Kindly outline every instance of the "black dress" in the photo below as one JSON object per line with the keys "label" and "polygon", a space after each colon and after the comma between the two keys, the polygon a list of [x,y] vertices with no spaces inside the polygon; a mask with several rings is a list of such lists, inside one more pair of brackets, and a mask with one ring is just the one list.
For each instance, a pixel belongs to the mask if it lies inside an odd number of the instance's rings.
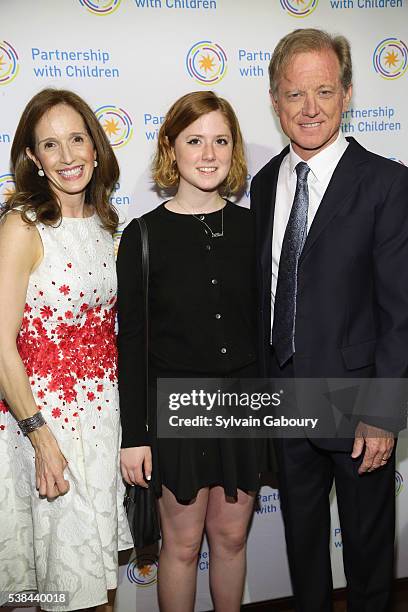
{"label": "black dress", "polygon": [[[148,229],[150,254],[149,313],[150,336],[149,341],[150,415],[155,414],[156,377],[256,377],[255,320],[254,238],[252,214],[248,210],[227,201],[224,210],[224,236],[213,238],[205,223],[215,232],[221,232],[222,216],[221,211],[199,216],[201,221],[191,215],[178,214],[167,210],[163,204],[144,216]],[[180,502],[193,499],[201,487],[222,485],[227,496],[236,497],[237,490],[256,491],[259,485],[259,474],[263,466],[263,441],[250,439],[157,439],[145,426],[145,367],[143,301],[141,266],[141,241],[138,223],[134,220],[124,230],[120,245],[117,262],[118,280],[118,318],[119,384],[122,431],[122,448],[151,444],[153,455],[153,482],[158,495],[163,484],[172,491]]]}

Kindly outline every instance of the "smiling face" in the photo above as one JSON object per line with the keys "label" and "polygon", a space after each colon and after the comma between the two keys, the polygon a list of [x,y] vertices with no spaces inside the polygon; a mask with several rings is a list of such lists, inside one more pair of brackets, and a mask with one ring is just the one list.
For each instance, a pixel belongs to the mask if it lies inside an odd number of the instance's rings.
{"label": "smiling face", "polygon": [[279,117],[282,129],[292,142],[293,149],[300,157],[306,161],[333,142],[337,137],[340,128],[342,113],[347,109],[351,96],[351,85],[345,93],[340,80],[340,66],[336,55],[331,49],[313,52],[304,52],[294,55],[284,71],[280,79],[276,95],[271,94],[272,103],[276,112]]}
{"label": "smiling face", "polygon": [[35,127],[35,151],[26,150],[27,155],[34,161],[38,168],[42,168],[51,188],[58,197],[62,206],[67,202],[79,197],[83,204],[85,196],[85,190],[92,177],[96,152],[81,115],[70,106],[63,104],[58,104],[45,113]]}
{"label": "smiling face", "polygon": [[179,189],[193,191],[212,192],[217,191],[219,187],[227,177],[231,167],[233,148],[233,141],[230,128],[223,114],[219,109],[203,115],[178,134],[174,143],[173,153],[180,176]]}

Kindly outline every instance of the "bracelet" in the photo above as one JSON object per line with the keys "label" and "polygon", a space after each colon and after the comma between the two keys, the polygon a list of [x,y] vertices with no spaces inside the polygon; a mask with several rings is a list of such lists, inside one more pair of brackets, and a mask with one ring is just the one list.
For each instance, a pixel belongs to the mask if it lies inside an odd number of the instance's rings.
{"label": "bracelet", "polygon": [[28,418],[18,421],[18,424],[24,436],[26,436],[40,427],[46,424],[46,422],[41,412],[39,410],[36,414]]}

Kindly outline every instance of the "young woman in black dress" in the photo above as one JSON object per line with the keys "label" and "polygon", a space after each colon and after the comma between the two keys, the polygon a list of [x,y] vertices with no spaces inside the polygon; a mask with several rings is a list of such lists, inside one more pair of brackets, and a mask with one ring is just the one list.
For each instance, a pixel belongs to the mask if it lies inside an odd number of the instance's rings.
{"label": "young woman in black dress", "polygon": [[[253,232],[251,212],[222,198],[243,188],[247,173],[241,133],[237,119],[229,103],[212,92],[201,91],[185,95],[171,107],[160,130],[157,151],[153,166],[154,179],[160,187],[178,187],[175,197],[143,216],[148,226],[150,254],[149,310],[150,321],[149,358],[150,398],[154,400],[157,377],[253,377],[257,375],[255,348],[255,318],[253,266]],[[159,564],[159,601],[162,612],[191,612],[194,607],[197,561],[204,529],[207,535],[210,549],[210,586],[215,608],[219,612],[240,610],[245,574],[245,554],[247,531],[259,483],[261,444],[251,439],[157,439],[145,428],[145,367],[140,229],[136,221],[132,221],[123,233],[118,256],[119,378],[120,401],[123,435],[121,458],[122,473],[126,482],[146,485],[143,475],[152,482],[158,495],[163,539]],[[155,411],[154,401],[149,411],[152,418]]]}

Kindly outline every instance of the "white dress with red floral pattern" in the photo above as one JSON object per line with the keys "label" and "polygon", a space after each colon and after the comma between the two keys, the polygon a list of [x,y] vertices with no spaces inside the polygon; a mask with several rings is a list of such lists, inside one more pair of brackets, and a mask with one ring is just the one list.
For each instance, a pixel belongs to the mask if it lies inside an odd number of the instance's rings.
{"label": "white dress with red floral pattern", "polygon": [[96,215],[87,219],[64,218],[59,227],[53,228],[38,223],[37,227],[43,243],[44,259],[30,277],[25,310],[17,345],[31,384],[34,397],[68,462],[64,475],[70,484],[69,493],[52,501],[39,498],[35,485],[34,451],[29,440],[22,435],[5,402],[0,403],[0,592],[36,589],[41,592],[66,591],[69,595],[69,605],[43,604],[43,610],[65,611],[94,606],[105,603],[107,590],[117,587],[117,551],[130,548],[132,542],[123,505],[124,490],[119,467],[120,430],[115,333],[116,280],[113,241]]}

